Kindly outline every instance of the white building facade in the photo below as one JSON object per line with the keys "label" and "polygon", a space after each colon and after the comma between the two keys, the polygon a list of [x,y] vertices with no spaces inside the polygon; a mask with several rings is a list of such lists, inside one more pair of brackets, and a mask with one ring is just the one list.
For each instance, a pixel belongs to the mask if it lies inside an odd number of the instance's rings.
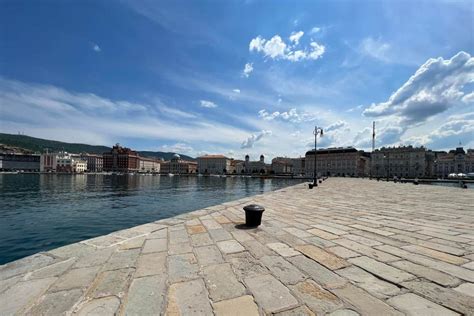
{"label": "white building facade", "polygon": [[222,174],[233,173],[232,159],[226,157],[222,155],[205,155],[197,158],[198,172],[201,174]]}

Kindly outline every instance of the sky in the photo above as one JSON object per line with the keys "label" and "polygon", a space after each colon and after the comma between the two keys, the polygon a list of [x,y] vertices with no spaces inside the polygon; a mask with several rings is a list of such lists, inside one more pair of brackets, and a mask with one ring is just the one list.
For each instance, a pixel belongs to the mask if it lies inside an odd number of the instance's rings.
{"label": "sky", "polygon": [[241,160],[247,153],[255,160],[262,154],[269,158],[280,156],[299,157],[314,146],[313,127],[321,127],[325,132],[317,144],[322,147],[352,146],[366,150],[371,150],[372,121],[376,121],[376,147],[407,145],[423,146],[436,150],[450,150],[460,145],[474,149],[474,4],[469,1],[268,1],[246,0],[178,1],[107,1],[1,0],[0,5],[0,131],[62,141],[112,146],[115,142],[139,150],[168,151],[190,155],[223,154]]}

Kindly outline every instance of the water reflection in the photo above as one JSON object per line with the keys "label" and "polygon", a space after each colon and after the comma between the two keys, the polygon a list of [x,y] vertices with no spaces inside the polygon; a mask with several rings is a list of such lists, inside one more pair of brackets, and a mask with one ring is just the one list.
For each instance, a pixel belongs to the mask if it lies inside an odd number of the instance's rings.
{"label": "water reflection", "polygon": [[132,175],[103,175],[3,174],[0,178],[0,264],[7,262],[41,251],[145,223],[240,198],[298,183],[298,180],[272,179],[259,179],[235,177],[207,177]]}

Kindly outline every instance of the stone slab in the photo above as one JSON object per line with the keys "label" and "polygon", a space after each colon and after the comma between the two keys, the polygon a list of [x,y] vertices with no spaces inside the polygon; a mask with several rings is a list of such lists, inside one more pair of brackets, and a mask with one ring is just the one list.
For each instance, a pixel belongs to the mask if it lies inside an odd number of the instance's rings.
{"label": "stone slab", "polygon": [[400,295],[389,299],[387,302],[388,303],[407,315],[418,316],[431,316],[435,315],[452,316],[461,315],[454,312],[419,296],[412,293],[408,293],[406,294]]}
{"label": "stone slab", "polygon": [[258,308],[256,304],[253,299],[253,297],[249,295],[243,296],[227,300],[224,300],[213,304],[215,316],[259,316]]}
{"label": "stone slab", "polygon": [[349,263],[343,259],[333,254],[313,245],[301,245],[294,248],[299,251],[308,257],[323,265],[332,270],[334,270],[349,266]]}
{"label": "stone slab", "polygon": [[163,309],[165,297],[165,289],[166,285],[165,282],[166,278],[162,275],[153,275],[151,276],[143,277],[133,280],[130,286],[127,297],[126,303],[124,309],[124,315],[159,315]]}
{"label": "stone slab", "polygon": [[212,315],[212,308],[208,298],[208,294],[206,288],[202,279],[172,284],[169,288],[168,295],[168,305],[166,310],[166,314],[171,315]]}
{"label": "stone slab", "polygon": [[205,282],[208,289],[210,298],[214,302],[216,302],[233,298],[244,295],[245,293],[245,289],[243,285],[238,281],[233,272],[229,263],[220,264],[208,266],[203,269],[204,277]]}

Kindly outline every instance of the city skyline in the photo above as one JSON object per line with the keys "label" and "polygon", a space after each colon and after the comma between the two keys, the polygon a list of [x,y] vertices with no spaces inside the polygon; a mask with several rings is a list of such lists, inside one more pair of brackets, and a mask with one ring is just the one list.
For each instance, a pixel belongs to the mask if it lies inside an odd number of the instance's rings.
{"label": "city skyline", "polygon": [[[371,150],[372,120],[377,121],[376,147],[399,145],[421,145],[436,150],[451,150],[461,142],[465,148],[474,148],[474,67],[472,30],[464,27],[472,24],[473,7],[467,2],[366,2],[362,3],[280,2],[274,7],[270,2],[248,1],[187,3],[184,11],[180,2],[161,3],[124,1],[113,3],[100,1],[86,4],[46,3],[18,3],[7,1],[2,3],[1,18],[7,26],[1,30],[2,54],[0,61],[0,132],[15,133],[21,131],[29,136],[98,145],[119,143],[138,150],[170,151],[195,156],[217,153],[238,157],[248,154],[255,157],[300,156],[313,147],[313,125],[323,126],[326,135],[318,141],[318,147],[354,146],[359,149]],[[271,9],[272,18],[265,17]]]}

